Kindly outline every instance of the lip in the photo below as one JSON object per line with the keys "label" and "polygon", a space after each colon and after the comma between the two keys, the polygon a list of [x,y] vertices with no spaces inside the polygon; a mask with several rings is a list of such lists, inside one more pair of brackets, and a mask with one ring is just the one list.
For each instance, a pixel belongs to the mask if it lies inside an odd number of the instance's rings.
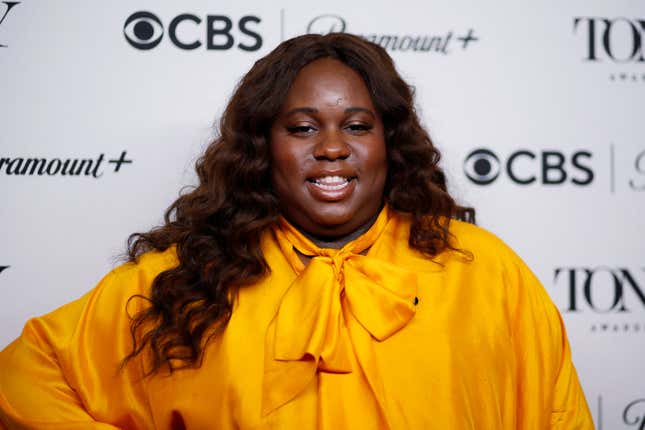
{"label": "lip", "polygon": [[349,198],[355,190],[357,178],[356,177],[341,175],[326,175],[317,175],[317,177],[330,176],[342,176],[349,179],[345,185],[341,186],[338,185],[334,186],[319,184],[309,179],[306,182],[306,187],[314,199],[327,202],[337,202]]}

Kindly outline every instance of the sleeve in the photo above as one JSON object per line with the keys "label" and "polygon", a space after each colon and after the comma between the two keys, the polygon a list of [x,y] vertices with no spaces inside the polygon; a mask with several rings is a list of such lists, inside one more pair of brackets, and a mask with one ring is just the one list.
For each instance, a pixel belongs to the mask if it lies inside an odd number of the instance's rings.
{"label": "sleeve", "polygon": [[547,428],[555,430],[581,430],[594,429],[593,421],[572,360],[570,348],[562,318],[546,291],[537,278],[519,258],[513,254],[515,262],[507,272],[507,283],[513,308],[511,312],[513,341],[516,353],[519,386],[518,393],[518,407],[519,411],[517,429]]}
{"label": "sleeve", "polygon": [[143,290],[141,285],[150,284],[152,274],[141,273],[134,264],[126,264],[107,275],[96,288],[83,297],[48,314],[28,321],[20,337],[0,352],[0,428],[13,429],[73,430],[82,429],[154,428],[146,399],[140,362],[136,360],[120,370],[120,362],[131,350],[131,339],[129,330],[128,299]]}

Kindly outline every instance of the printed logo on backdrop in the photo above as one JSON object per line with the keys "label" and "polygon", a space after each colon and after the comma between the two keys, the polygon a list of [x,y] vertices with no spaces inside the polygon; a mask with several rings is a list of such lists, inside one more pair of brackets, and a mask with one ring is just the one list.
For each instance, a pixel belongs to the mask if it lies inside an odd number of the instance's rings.
{"label": "printed logo on backdrop", "polygon": [[458,51],[464,51],[473,46],[479,39],[472,28],[460,31],[449,30],[445,32],[432,34],[422,33],[360,33],[349,31],[347,21],[339,15],[331,14],[325,14],[314,17],[307,25],[306,32],[312,34],[327,34],[335,32],[348,32],[362,37],[381,46],[388,51],[448,54]]}
{"label": "printed logo on backdrop", "polygon": [[[605,160],[608,164],[609,180],[609,189],[611,194],[614,194],[621,190],[636,192],[641,192],[645,191],[645,149],[638,149],[634,151],[633,146],[623,146],[619,148],[612,142],[609,146],[609,153]],[[622,155],[620,163],[617,155]],[[618,149],[627,153],[621,154]]]}
{"label": "printed logo on backdrop", "polygon": [[11,266],[4,266],[0,265],[0,273],[1,273],[10,267]]}
{"label": "printed logo on backdrop", "polygon": [[570,184],[584,186],[591,184],[595,177],[591,162],[593,155],[591,151],[581,150],[570,152],[565,152],[557,150],[535,150],[521,149],[513,151],[501,157],[491,150],[486,148],[478,148],[469,153],[464,160],[463,167],[464,174],[473,183],[479,185],[491,185],[502,177],[514,184],[521,185],[531,185],[536,184],[550,186]]}
{"label": "printed logo on backdrop", "polygon": [[645,150],[644,150],[637,154],[634,160],[634,173],[629,180],[629,185],[633,190],[638,191],[645,191]]}
{"label": "printed logo on backdrop", "polygon": [[68,158],[24,157],[0,157],[0,175],[15,176],[70,176],[100,178],[106,173],[117,173],[121,172],[122,167],[127,165],[132,164],[133,160],[127,158],[127,151],[123,150],[117,158],[108,158],[102,153],[93,158]]}
{"label": "printed logo on backdrop", "polygon": [[[645,430],[645,398],[637,398],[626,403],[621,412],[621,410],[617,408],[615,412],[617,416],[610,416],[614,424],[620,422],[626,425],[618,427],[621,429],[627,430],[631,429],[636,430]],[[597,398],[597,402],[595,414],[596,418],[595,421],[598,430],[603,430],[606,423],[603,405],[604,396],[600,395]],[[614,430],[619,428],[612,425],[609,430]]]}
{"label": "printed logo on backdrop", "polygon": [[[500,182],[508,182],[520,186],[562,186],[569,185],[584,187],[597,182],[596,172],[599,163],[607,163],[607,176],[601,179],[607,190],[613,194],[619,189],[630,191],[645,191],[645,150],[639,150],[635,155],[631,153],[625,155],[621,160],[630,159],[629,164],[618,164],[616,156],[616,146],[612,142],[606,151],[592,151],[584,149],[571,151],[515,149],[501,155],[487,148],[476,148],[467,154],[463,163],[463,174],[474,184],[480,186],[490,186]],[[620,150],[633,151],[632,147],[624,146]]]}
{"label": "printed logo on backdrop", "polygon": [[[8,1],[2,1],[1,4],[4,5],[0,7],[0,29],[2,29],[2,25],[7,18],[13,8],[17,5],[21,3],[22,2]],[[0,42],[0,48],[6,48],[8,45],[3,44],[1,40]]]}
{"label": "printed logo on backdrop", "polygon": [[583,49],[582,60],[590,64],[602,64],[612,66],[607,78],[612,82],[633,83],[645,83],[645,18],[612,17],[573,17],[573,24],[574,34],[582,39]]}
{"label": "printed logo on backdrop", "polygon": [[177,15],[168,20],[167,31],[163,21],[154,13],[147,11],[139,11],[130,15],[124,22],[123,33],[127,42],[133,47],[139,50],[150,50],[163,43],[166,32],[170,43],[181,50],[193,50],[203,47],[207,50],[223,51],[235,48],[244,51],[257,51],[262,47],[263,39],[257,28],[261,21],[259,17],[252,15],[246,15],[236,19],[223,15],[216,15],[208,14],[203,16],[187,13]]}
{"label": "printed logo on backdrop", "polygon": [[590,331],[596,333],[610,333],[641,332],[645,334],[645,268],[632,268],[616,266],[608,266],[586,267],[575,266],[571,267],[558,267],[554,269],[554,283],[557,288],[564,293],[564,299],[560,309],[565,313],[579,313],[597,316],[590,326]]}
{"label": "printed logo on backdrop", "polygon": [[623,412],[623,422],[629,426],[638,430],[645,430],[645,398],[641,398],[633,401],[628,404],[625,408]]}

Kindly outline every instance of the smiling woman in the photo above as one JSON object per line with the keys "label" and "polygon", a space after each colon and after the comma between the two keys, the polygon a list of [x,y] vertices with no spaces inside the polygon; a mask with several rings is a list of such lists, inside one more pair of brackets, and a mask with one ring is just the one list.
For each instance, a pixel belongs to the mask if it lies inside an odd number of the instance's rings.
{"label": "smiling woman", "polygon": [[273,164],[272,181],[275,193],[279,196],[280,210],[283,216],[314,240],[333,240],[338,248],[366,231],[374,220],[381,206],[387,173],[387,158],[383,124],[373,104],[367,88],[359,74],[338,60],[326,58],[314,61],[303,68],[297,76],[271,129],[270,140],[270,151]]}
{"label": "smiling woman", "polygon": [[473,220],[475,211],[458,206],[448,193],[438,152],[415,114],[412,93],[383,49],[354,35],[301,36],[285,42],[255,64],[240,82],[221,119],[220,134],[196,164],[200,184],[171,204],[163,226],[130,237],[129,262],[112,271],[87,295],[49,314],[29,321],[20,337],[0,353],[0,422],[8,428],[69,429],[266,429],[472,429],[590,429],[594,427],[576,375],[562,321],[542,286],[519,258],[495,236],[462,220]]}

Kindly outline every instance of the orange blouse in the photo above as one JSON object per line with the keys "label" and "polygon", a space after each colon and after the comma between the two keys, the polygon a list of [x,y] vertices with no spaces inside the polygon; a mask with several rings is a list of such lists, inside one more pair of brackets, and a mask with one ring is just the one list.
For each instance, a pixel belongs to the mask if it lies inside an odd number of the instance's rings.
{"label": "orange blouse", "polygon": [[[368,232],[339,250],[319,249],[285,221],[264,235],[261,246],[272,273],[257,283],[240,290],[228,328],[206,346],[202,367],[143,377],[144,357],[139,356],[121,371],[118,365],[131,348],[128,313],[138,311],[125,303],[134,294],[147,294],[155,275],[178,264],[174,250],[143,255],[137,264],[127,263],[110,272],[93,291],[47,315],[28,321],[21,336],[0,353],[0,422],[9,429],[401,429],[594,429],[575,371],[561,318],[542,286],[520,259],[496,237],[477,227],[456,221],[450,223],[456,247],[472,252],[473,260],[450,250],[431,260],[408,246],[410,219],[386,207]],[[306,267],[294,249],[313,257]]]}

